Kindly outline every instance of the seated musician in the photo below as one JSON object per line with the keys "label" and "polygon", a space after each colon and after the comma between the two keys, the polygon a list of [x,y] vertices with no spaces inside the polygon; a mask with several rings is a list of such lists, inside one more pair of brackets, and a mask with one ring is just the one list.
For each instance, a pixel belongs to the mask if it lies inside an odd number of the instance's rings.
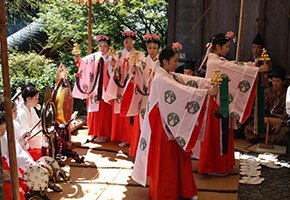
{"label": "seated musician", "polygon": [[[261,57],[262,51],[263,47],[264,49],[264,44],[262,36],[258,33],[255,37],[252,43],[252,48],[251,46],[252,54],[249,56],[247,57],[242,61],[247,62],[254,62]],[[263,76],[261,82],[262,86],[267,87],[269,86],[268,81],[268,77],[272,77],[273,69],[272,62],[270,61],[267,62],[268,66],[268,71],[266,76]],[[260,62],[262,61],[258,61]],[[263,63],[259,63],[261,64]]]}
{"label": "seated musician", "polygon": [[[1,151],[2,155],[1,155],[3,166],[4,189],[4,191],[6,200],[11,200],[12,198],[11,186],[10,181],[10,169],[9,167],[7,157],[8,159],[8,150],[6,128],[5,118],[5,114],[4,113],[0,111],[0,133]],[[16,153],[18,166],[22,168],[24,171],[25,164],[27,168],[29,165],[34,163],[34,161],[28,155],[20,146],[20,145],[16,139],[15,141]],[[27,187],[23,180],[19,180],[19,185],[20,199],[23,200],[25,199],[25,195],[27,192]],[[22,163],[22,167],[20,166]],[[19,176],[22,177],[22,175]]]}
{"label": "seated musician", "polygon": [[41,123],[37,124],[40,120],[34,108],[37,105],[39,96],[39,92],[33,84],[29,83],[25,83],[22,87],[22,94],[23,102],[18,105],[18,115],[16,119],[19,123],[21,127],[24,131],[29,131],[33,128],[31,135],[31,139],[29,139],[28,143],[29,147],[28,151],[35,161],[37,161],[42,155],[41,150],[42,146],[46,146],[45,137],[44,137],[42,132],[41,131]]}
{"label": "seated musician", "polygon": [[[272,81],[272,86],[265,91],[264,112],[264,117],[277,118],[281,119],[281,124],[270,124],[269,135],[269,142],[273,144],[285,145],[287,142],[287,134],[288,130],[287,123],[287,118],[288,118],[285,107],[286,97],[286,70],[279,66],[277,66],[274,70]],[[254,123],[253,121],[248,125],[246,126],[244,131],[246,138],[252,142],[260,142],[264,141],[265,134],[257,135],[254,133]]]}

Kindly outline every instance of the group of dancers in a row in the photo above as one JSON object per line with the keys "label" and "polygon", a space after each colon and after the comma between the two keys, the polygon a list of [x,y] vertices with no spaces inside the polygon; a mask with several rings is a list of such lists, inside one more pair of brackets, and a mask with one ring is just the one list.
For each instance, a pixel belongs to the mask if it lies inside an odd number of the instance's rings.
{"label": "group of dancers in a row", "polygon": [[[233,136],[233,129],[237,127],[236,122],[244,123],[250,113],[256,91],[258,73],[268,71],[268,65],[259,66],[259,62],[236,63],[229,61],[224,58],[229,51],[230,42],[234,35],[231,31],[214,35],[207,44],[208,52],[206,56],[207,60],[206,78],[175,73],[178,65],[180,51],[182,47],[179,43],[173,43],[172,47],[165,47],[160,52],[160,38],[155,34],[148,34],[143,37],[147,47],[147,58],[142,51],[135,50],[134,46],[137,36],[136,32],[125,30],[122,34],[124,49],[115,52],[111,46],[111,42],[108,36],[102,35],[94,37],[98,44],[99,51],[83,58],[76,55],[75,60],[78,66],[73,94],[73,98],[87,99],[87,104],[89,135],[95,136],[95,142],[120,141],[120,147],[130,144],[130,155],[136,156],[132,178],[139,183],[145,186],[149,175],[149,196],[153,199],[175,199],[179,196],[183,198],[197,198],[197,189],[194,181],[192,169],[191,155],[199,159],[198,172],[219,176],[226,176],[232,169],[235,164]],[[215,69],[219,69],[221,76],[213,86],[210,78],[218,78]]]}

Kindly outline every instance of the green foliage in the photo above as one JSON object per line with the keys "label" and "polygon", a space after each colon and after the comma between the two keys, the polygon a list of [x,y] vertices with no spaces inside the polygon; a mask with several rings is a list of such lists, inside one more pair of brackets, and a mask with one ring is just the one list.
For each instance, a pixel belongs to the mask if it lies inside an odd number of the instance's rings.
{"label": "green foliage", "polygon": [[[138,39],[135,48],[146,52],[146,47],[143,41],[143,36],[148,33],[157,33],[161,39],[161,45],[166,44],[167,20],[167,2],[164,0],[150,0],[144,1],[136,0],[126,1],[120,4],[117,0],[113,5],[107,2],[102,5],[95,3],[92,6],[92,35],[105,34],[110,37],[112,44],[116,50],[123,48],[121,33],[125,30],[129,30],[136,31],[138,35]],[[46,31],[49,36],[50,46],[53,50],[59,50],[61,46],[71,40],[80,43],[79,47],[82,51],[81,56],[87,55],[88,37],[88,7],[66,0],[47,0],[47,3],[42,5],[40,9],[42,11],[39,15],[46,24]],[[94,50],[98,50],[95,45]]]}
{"label": "green foliage", "polygon": [[[11,94],[12,98],[16,92],[16,88],[21,87],[21,85],[27,81],[34,83],[37,87],[40,92],[40,99],[39,97],[40,102],[43,102],[43,97],[47,86],[50,86],[51,89],[55,86],[56,73],[58,66],[50,59],[48,59],[44,56],[37,55],[35,52],[21,53],[13,52],[9,54],[9,67]],[[3,80],[1,80],[0,85],[0,91],[3,95]],[[2,66],[0,70],[2,70]]]}

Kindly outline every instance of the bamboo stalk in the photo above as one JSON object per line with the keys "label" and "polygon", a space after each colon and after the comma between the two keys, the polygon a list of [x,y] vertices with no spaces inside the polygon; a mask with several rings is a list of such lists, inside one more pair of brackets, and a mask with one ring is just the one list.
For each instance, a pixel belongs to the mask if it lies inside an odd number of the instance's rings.
{"label": "bamboo stalk", "polygon": [[12,111],[11,94],[10,90],[9,67],[8,63],[7,40],[6,28],[5,13],[5,0],[0,0],[0,30],[1,50],[1,54],[2,74],[3,80],[5,111],[6,125],[7,129],[8,145],[9,155],[10,173],[11,177],[12,195],[12,200],[16,200],[20,199],[19,187],[18,176],[18,170],[16,157],[15,142],[14,130],[12,116]]}
{"label": "bamboo stalk", "polygon": [[92,18],[91,20],[92,14],[92,0],[89,0],[88,3],[89,8],[88,21],[88,54],[91,54],[92,52]]}
{"label": "bamboo stalk", "polygon": [[239,25],[238,41],[237,44],[236,59],[237,63],[240,59],[240,48],[242,36],[243,24],[244,8],[244,0],[241,0],[240,18]]}

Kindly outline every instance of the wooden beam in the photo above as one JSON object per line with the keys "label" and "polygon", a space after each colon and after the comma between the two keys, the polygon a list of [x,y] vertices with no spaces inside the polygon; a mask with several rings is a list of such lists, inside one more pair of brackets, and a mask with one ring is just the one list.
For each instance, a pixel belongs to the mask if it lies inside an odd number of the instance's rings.
{"label": "wooden beam", "polygon": [[13,125],[11,95],[10,89],[9,68],[8,62],[7,41],[6,27],[5,12],[5,0],[0,0],[0,29],[1,51],[1,55],[2,73],[3,81],[5,109],[5,114],[7,131],[8,143],[9,156],[10,172],[11,177],[12,195],[12,200],[16,200],[20,199],[19,187],[18,176],[18,170],[16,157],[15,142],[14,129]]}
{"label": "wooden beam", "polygon": [[91,54],[92,52],[92,0],[89,0],[88,3],[89,8],[88,21],[88,54]]}

